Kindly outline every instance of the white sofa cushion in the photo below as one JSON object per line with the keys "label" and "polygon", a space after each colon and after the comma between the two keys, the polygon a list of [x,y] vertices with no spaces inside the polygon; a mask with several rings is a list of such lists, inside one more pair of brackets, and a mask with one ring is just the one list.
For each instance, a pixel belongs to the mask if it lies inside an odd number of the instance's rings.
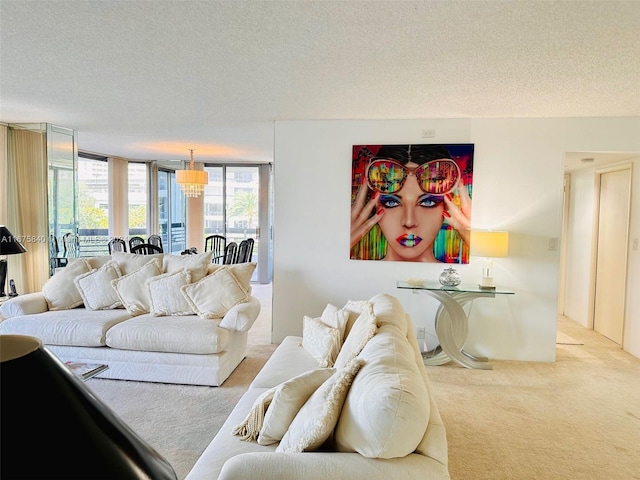
{"label": "white sofa cushion", "polygon": [[256,388],[271,388],[307,371],[319,368],[317,362],[301,345],[302,337],[296,336],[287,336],[282,341],[274,353],[270,356],[265,365],[258,373],[250,385],[249,389]]}
{"label": "white sofa cushion", "polygon": [[150,255],[134,254],[116,251],[111,254],[112,259],[118,263],[122,275],[127,275],[139,269],[153,259],[158,259],[160,265],[162,269],[164,254],[152,254]]}
{"label": "white sofa cushion", "polygon": [[349,362],[358,355],[370,339],[376,334],[377,328],[377,319],[373,312],[373,305],[367,302],[363,307],[362,311],[350,330],[333,365],[338,369],[343,368]]}
{"label": "white sofa cushion", "polygon": [[147,313],[130,319],[111,328],[106,334],[106,344],[113,348],[129,350],[200,354],[211,354],[223,352],[231,339],[228,331],[218,327],[218,322],[202,319],[194,315],[157,317]]}
{"label": "white sofa cushion", "polygon": [[191,284],[181,287],[181,291],[194,312],[200,317],[211,319],[222,318],[233,306],[247,301],[249,297],[249,290],[248,286],[242,284],[229,268],[223,266],[200,280]]}
{"label": "white sofa cushion", "polygon": [[343,368],[337,371],[316,390],[298,412],[275,451],[280,452],[296,453],[318,449],[331,435],[338,420],[344,402],[353,380],[364,363],[361,358],[354,358]]}
{"label": "white sofa cushion", "polygon": [[378,294],[369,299],[369,303],[373,305],[373,310],[379,328],[384,325],[393,325],[399,328],[406,337],[409,324],[403,306],[397,298],[388,294]]}
{"label": "white sofa cushion", "polygon": [[271,401],[266,411],[257,440],[260,445],[270,445],[278,442],[282,439],[298,412],[316,390],[329,378],[336,372],[334,368],[321,368],[308,371],[290,379],[274,388]]}
{"label": "white sofa cushion", "polygon": [[112,309],[120,307],[122,304],[115,290],[111,285],[111,281],[122,276],[117,263],[112,260],[105,263],[98,269],[94,269],[88,272],[75,277],[74,282],[83,300],[85,308],[92,310]]}
{"label": "white sofa cushion", "polygon": [[60,345],[98,347],[105,346],[106,332],[115,325],[131,318],[127,311],[122,309],[87,311],[83,308],[74,308],[63,312],[51,311],[10,318],[0,322],[0,333],[7,333],[33,336],[39,338],[45,345]]}
{"label": "white sofa cushion", "polygon": [[74,283],[74,278],[91,270],[89,263],[83,259],[70,259],[66,267],[58,269],[55,274],[46,281],[42,289],[49,310],[61,310],[72,309],[83,304],[83,299]]}
{"label": "white sofa cushion", "polygon": [[166,273],[150,278],[146,280],[150,301],[150,313],[156,316],[179,315],[190,315],[195,313],[180,290],[182,286],[187,285],[191,282],[191,271],[183,269],[172,273]]}
{"label": "white sofa cushion", "polygon": [[390,458],[403,457],[415,451],[424,436],[429,421],[430,407],[429,393],[416,361],[414,351],[407,339],[397,327],[392,325],[383,325],[378,332],[366,345],[358,357],[366,362],[351,387],[336,427],[335,437],[337,451],[357,452],[366,457],[375,458]]}
{"label": "white sofa cushion", "polygon": [[[133,316],[141,315],[149,312],[150,304],[148,288],[146,284],[147,280],[162,273],[159,260],[155,257],[136,270],[111,281],[111,283],[122,303],[129,313]],[[143,258],[147,255],[139,255]]]}
{"label": "white sofa cushion", "polygon": [[165,255],[162,262],[162,268],[164,273],[173,273],[185,269],[191,270],[191,281],[195,282],[204,277],[207,273],[207,267],[211,264],[213,252],[209,251],[201,254],[185,255]]}

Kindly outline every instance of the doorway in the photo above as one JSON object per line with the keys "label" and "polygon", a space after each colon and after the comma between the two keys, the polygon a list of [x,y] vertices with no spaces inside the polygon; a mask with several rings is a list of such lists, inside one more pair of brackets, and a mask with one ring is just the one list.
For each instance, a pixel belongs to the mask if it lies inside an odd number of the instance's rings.
{"label": "doorway", "polygon": [[592,282],[593,294],[593,329],[622,347],[623,339],[626,292],[627,260],[630,215],[631,185],[631,165],[628,164],[596,171],[595,210],[596,214],[595,227],[595,271]]}

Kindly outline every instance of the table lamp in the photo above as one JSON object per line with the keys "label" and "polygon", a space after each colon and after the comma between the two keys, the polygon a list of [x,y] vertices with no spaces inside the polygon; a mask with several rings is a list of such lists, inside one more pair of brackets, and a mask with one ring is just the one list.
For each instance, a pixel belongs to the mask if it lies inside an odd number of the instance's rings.
{"label": "table lamp", "polygon": [[5,286],[7,274],[7,264],[6,255],[19,254],[27,252],[27,251],[23,246],[4,225],[0,225],[0,297],[6,296],[5,291]]}
{"label": "table lamp", "polygon": [[485,257],[482,272],[482,276],[479,284],[479,288],[494,289],[495,287],[493,276],[493,262],[492,258],[506,257],[508,252],[508,241],[509,233],[506,231],[484,231],[472,230],[470,240],[470,255]]}
{"label": "table lamp", "polygon": [[0,335],[0,386],[2,393],[2,423],[0,449],[2,461],[2,478],[47,479],[176,480],[176,475],[170,464],[121,420],[105,405],[54,355],[37,338],[24,335]]}

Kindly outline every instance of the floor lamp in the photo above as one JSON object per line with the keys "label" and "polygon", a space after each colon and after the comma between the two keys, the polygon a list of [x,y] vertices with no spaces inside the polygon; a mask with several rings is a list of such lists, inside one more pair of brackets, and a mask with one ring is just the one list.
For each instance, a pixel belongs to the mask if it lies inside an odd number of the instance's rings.
{"label": "floor lamp", "polygon": [[[6,256],[9,255],[24,253],[28,251],[24,247],[4,225],[0,225],[0,297],[6,296],[5,290],[5,286],[7,275],[7,263]],[[11,291],[10,296],[14,296],[15,292]]]}

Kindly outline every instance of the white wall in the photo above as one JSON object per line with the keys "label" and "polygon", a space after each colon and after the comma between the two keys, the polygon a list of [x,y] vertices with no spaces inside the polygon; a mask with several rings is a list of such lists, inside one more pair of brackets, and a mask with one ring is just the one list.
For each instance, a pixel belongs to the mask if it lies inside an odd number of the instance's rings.
{"label": "white wall", "polygon": [[[280,342],[286,335],[301,335],[303,315],[319,316],[327,302],[342,306],[348,300],[367,299],[382,291],[399,298],[417,325],[424,325],[432,331],[437,302],[429,297],[395,289],[396,281],[412,277],[436,279],[444,268],[443,264],[361,261],[349,260],[351,149],[354,144],[429,143],[475,143],[472,227],[510,230],[509,257],[495,261],[496,282],[515,291],[516,295],[476,300],[471,309],[470,335],[466,350],[496,359],[551,361],[555,360],[555,346],[559,264],[559,251],[548,250],[550,238],[559,239],[561,232],[563,163],[565,151],[592,151],[593,137],[616,138],[619,150],[640,150],[638,137],[628,138],[639,126],[638,118],[623,119],[594,119],[587,124],[581,119],[445,119],[354,121],[284,121],[275,123],[274,205],[273,341]],[[470,265],[456,266],[464,281],[473,282],[480,277],[481,260],[472,256]],[[420,135],[424,129],[436,130],[435,138],[424,139]]]}
{"label": "white wall", "polygon": [[[567,236],[566,277],[566,297],[564,307],[564,315],[588,328],[592,328],[592,321],[589,317],[589,299],[591,268],[591,262],[595,247],[593,243],[595,196],[595,177],[597,168],[588,168],[571,173],[569,204],[570,212]],[[637,293],[640,289],[640,246],[635,249],[633,241],[640,242],[640,157],[621,162],[622,164],[632,164],[632,188],[627,272],[620,272],[627,275],[627,285],[624,328],[623,335],[623,349],[640,358],[640,297]]]}

